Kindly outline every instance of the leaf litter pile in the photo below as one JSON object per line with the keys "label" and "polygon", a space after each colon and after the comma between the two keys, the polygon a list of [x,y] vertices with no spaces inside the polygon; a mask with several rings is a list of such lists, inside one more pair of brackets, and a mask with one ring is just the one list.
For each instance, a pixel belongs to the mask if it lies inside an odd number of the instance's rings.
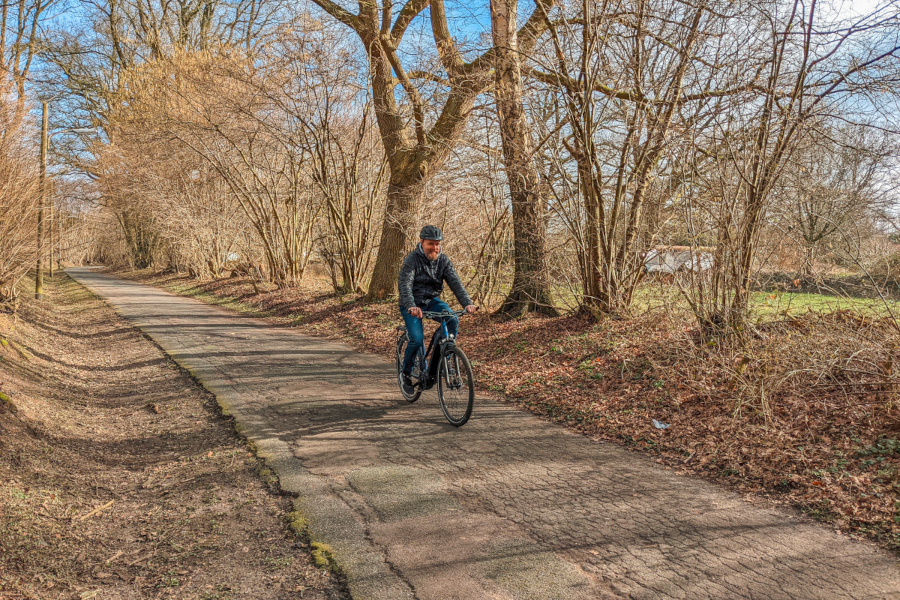
{"label": "leaf litter pile", "polygon": [[[900,336],[889,321],[863,318],[849,311],[807,315],[761,324],[743,339],[701,340],[690,315],[660,310],[631,318],[597,321],[576,316],[505,321],[484,313],[462,320],[460,344],[472,360],[479,387],[536,414],[565,425],[595,439],[610,440],[651,455],[668,468],[714,479],[745,495],[749,501],[793,506],[853,537],[867,537],[900,554]],[[239,277],[203,282],[174,274],[119,273],[295,327],[312,334],[343,339],[361,349],[392,358],[399,316],[395,302],[366,304],[353,297],[340,298],[322,289],[254,290],[250,281]]]}
{"label": "leaf litter pile", "polygon": [[16,316],[0,313],[0,599],[102,599],[187,598],[204,600],[309,598],[321,600],[347,598],[342,582],[313,563],[307,541],[292,534],[285,521],[291,499],[278,494],[277,487],[216,407],[214,399],[176,367],[162,352],[103,303],[61,274],[45,284],[48,299],[40,303],[27,301]]}

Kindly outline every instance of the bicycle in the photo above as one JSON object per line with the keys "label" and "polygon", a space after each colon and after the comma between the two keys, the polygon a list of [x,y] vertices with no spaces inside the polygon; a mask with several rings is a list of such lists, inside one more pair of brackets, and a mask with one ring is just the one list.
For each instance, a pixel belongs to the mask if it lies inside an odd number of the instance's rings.
{"label": "bicycle", "polygon": [[474,403],[474,378],[470,363],[464,352],[456,345],[455,336],[449,334],[446,323],[449,318],[459,318],[465,311],[442,312],[424,311],[423,318],[438,319],[440,326],[435,330],[427,349],[423,347],[416,356],[411,375],[415,392],[409,394],[405,391],[402,378],[402,370],[406,347],[409,341],[406,327],[402,325],[398,327],[399,334],[396,347],[396,363],[398,383],[404,399],[411,403],[416,402],[424,390],[430,389],[437,383],[439,400],[444,416],[452,426],[459,427],[466,423],[471,415]]}

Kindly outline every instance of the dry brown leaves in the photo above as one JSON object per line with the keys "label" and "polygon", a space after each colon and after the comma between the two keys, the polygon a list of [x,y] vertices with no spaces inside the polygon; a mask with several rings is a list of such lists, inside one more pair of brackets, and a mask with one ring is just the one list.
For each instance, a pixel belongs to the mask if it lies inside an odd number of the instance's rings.
{"label": "dry brown leaves", "polygon": [[[868,536],[900,552],[900,431],[898,346],[900,338],[888,323],[863,320],[846,310],[828,315],[813,315],[760,326],[752,335],[702,344],[689,317],[661,312],[621,320],[609,319],[599,323],[578,317],[538,318],[506,322],[484,314],[462,321],[461,344],[473,361],[480,386],[529,410],[592,437],[615,441],[635,450],[652,454],[674,469],[713,478],[741,492],[792,505],[851,534]],[[391,356],[399,319],[396,303],[372,304],[342,300],[324,291],[278,290],[254,294],[250,284],[239,278],[200,283],[173,276],[143,276],[145,280],[192,293],[239,299],[251,308],[312,333],[346,340],[365,350]],[[653,419],[670,427],[656,429]]]}

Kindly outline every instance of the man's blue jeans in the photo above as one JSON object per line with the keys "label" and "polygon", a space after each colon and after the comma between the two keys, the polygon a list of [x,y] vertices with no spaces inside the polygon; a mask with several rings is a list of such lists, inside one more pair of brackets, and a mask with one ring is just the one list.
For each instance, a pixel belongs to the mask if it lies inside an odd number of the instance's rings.
{"label": "man's blue jeans", "polygon": [[[401,307],[400,312],[405,324],[409,341],[406,349],[403,367],[403,373],[410,374],[416,355],[424,346],[424,333],[422,319],[410,315],[407,309]],[[441,312],[452,312],[448,304],[437,298],[433,298],[423,309],[424,311]],[[458,331],[458,319],[447,319],[447,329],[450,334],[456,335]]]}

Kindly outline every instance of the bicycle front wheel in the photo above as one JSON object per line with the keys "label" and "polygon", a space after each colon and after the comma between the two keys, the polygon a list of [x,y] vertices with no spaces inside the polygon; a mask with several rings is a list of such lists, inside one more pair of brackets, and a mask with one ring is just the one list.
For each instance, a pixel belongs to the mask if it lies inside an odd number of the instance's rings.
{"label": "bicycle front wheel", "polygon": [[457,427],[461,426],[469,420],[473,409],[474,399],[474,379],[469,360],[460,348],[455,348],[444,349],[444,354],[441,358],[438,379],[438,394],[442,410],[447,420],[453,425]]}

